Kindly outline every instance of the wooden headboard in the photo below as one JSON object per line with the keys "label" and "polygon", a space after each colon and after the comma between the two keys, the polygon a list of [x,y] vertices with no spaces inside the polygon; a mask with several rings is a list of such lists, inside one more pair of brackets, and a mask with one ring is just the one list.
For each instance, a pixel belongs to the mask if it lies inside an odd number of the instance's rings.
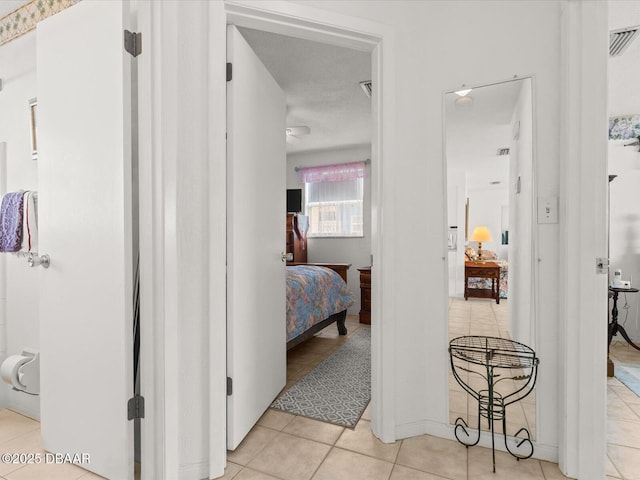
{"label": "wooden headboard", "polygon": [[340,263],[314,263],[292,262],[287,262],[287,265],[291,266],[298,265],[311,265],[320,266],[324,267],[329,268],[337,272],[347,284],[347,272],[351,265],[352,264]]}

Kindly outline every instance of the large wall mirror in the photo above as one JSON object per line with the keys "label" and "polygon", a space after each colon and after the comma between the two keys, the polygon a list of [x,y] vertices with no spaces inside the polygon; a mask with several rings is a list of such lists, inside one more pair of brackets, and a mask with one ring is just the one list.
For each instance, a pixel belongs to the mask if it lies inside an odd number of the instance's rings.
{"label": "large wall mirror", "polygon": [[[523,78],[474,88],[465,87],[445,94],[445,120],[448,226],[449,312],[449,339],[467,335],[490,336],[515,340],[535,349],[534,238],[535,184],[534,180],[532,78]],[[462,416],[473,429],[478,425],[478,403],[466,393],[451,375],[449,397],[450,423]],[[535,440],[536,411],[535,392],[507,408],[507,434],[512,435],[522,427],[526,427]],[[483,261],[494,269],[485,269],[498,278],[470,277],[470,261]],[[501,422],[495,422],[496,431],[502,433]],[[483,429],[490,429],[485,419],[481,424]]]}

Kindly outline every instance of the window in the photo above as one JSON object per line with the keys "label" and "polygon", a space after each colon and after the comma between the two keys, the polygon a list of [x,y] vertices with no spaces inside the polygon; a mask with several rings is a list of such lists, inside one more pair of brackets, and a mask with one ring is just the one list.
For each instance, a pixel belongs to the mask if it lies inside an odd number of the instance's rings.
{"label": "window", "polygon": [[365,168],[364,162],[299,169],[299,178],[305,182],[305,197],[306,213],[309,218],[308,237],[363,237],[363,196]]}

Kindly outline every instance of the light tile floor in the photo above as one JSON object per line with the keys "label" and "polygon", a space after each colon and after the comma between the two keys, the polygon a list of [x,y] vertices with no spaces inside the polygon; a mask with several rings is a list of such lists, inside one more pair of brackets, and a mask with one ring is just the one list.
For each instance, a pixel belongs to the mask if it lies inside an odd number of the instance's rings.
{"label": "light tile floor", "polygon": [[[349,429],[269,409],[240,446],[229,455],[224,479],[245,480],[417,480],[528,479],[554,480],[563,478],[556,464],[532,459],[517,462],[508,454],[497,452],[497,473],[491,473],[491,450],[480,447],[466,449],[457,442],[424,435],[385,445],[372,435],[368,408],[355,429]],[[640,398],[615,378],[609,378],[608,383],[608,454],[606,466],[607,479],[640,479]],[[0,452],[44,453],[38,422],[9,410],[2,410],[0,414]],[[16,465],[0,463],[0,480],[89,480],[102,478],[74,465]],[[346,340],[329,328],[308,342],[309,346],[290,352],[288,366],[290,381],[301,377]],[[640,364],[640,352],[615,338],[611,350],[611,358],[615,363]],[[349,336],[362,327],[357,321],[357,317],[348,317]],[[472,311],[484,299],[470,299],[473,303]]]}
{"label": "light tile floor", "polygon": [[[368,409],[354,430],[344,428],[269,409],[236,452],[229,452],[228,465],[224,479],[245,480],[408,480],[523,479],[555,480],[564,478],[556,464],[532,459],[517,461],[505,452],[496,452],[497,472],[492,474],[491,450],[481,447],[465,448],[456,442],[424,435],[384,445],[371,432]],[[614,377],[608,380],[608,453],[606,464],[607,479],[640,479],[640,399]],[[470,299],[467,303],[452,302],[452,317],[450,323],[450,337],[466,334],[506,336],[506,301],[501,301],[500,307],[485,299]],[[292,383],[313,368],[314,364],[326,355],[345,341],[332,332],[330,327],[322,335],[309,341],[309,352],[304,348],[289,355],[288,370],[296,376]],[[624,343],[613,343],[611,355],[614,362],[640,364],[640,353]],[[535,434],[535,418],[524,408],[524,417],[515,421],[525,421]],[[350,334],[359,326],[356,318],[348,318]],[[334,347],[329,347],[331,338],[340,343]],[[531,405],[536,405],[533,397],[528,399]],[[468,320],[472,314],[474,318],[473,326]],[[458,385],[453,380],[452,391]],[[452,413],[456,411],[452,400]]]}
{"label": "light tile floor", "polygon": [[[530,459],[518,462],[507,454],[496,452],[497,472],[493,475],[491,450],[479,447],[467,449],[457,442],[425,435],[387,444],[380,442],[371,432],[370,418],[368,408],[354,430],[269,409],[237,449],[228,453],[228,464],[224,479],[246,480],[465,480],[490,478],[497,480],[518,478],[522,480],[538,479],[554,480],[563,478],[556,464]],[[293,382],[301,377],[346,340],[334,333],[334,327],[328,327],[320,336],[316,336],[288,355],[289,382]],[[349,335],[362,327],[355,316],[347,319]],[[489,325],[482,333],[489,333]]]}
{"label": "light tile floor", "polygon": [[[608,377],[607,451],[608,457],[606,467],[607,478],[636,480],[640,478],[640,398],[615,377]],[[625,364],[633,364],[640,365],[640,351],[633,348],[619,336],[615,336],[612,342],[610,350],[610,357],[614,365]],[[632,339],[639,343],[639,339]]]}
{"label": "light tile floor", "polygon": [[59,464],[46,462],[45,451],[42,446],[39,422],[9,410],[0,410],[0,454],[13,453],[24,453],[32,456],[24,458],[35,462],[38,457],[42,459],[40,464],[20,462],[20,458],[16,458],[17,463],[0,461],[0,479],[7,480],[74,480],[78,479],[87,480],[102,479],[103,477],[98,476],[78,466],[69,463]]}

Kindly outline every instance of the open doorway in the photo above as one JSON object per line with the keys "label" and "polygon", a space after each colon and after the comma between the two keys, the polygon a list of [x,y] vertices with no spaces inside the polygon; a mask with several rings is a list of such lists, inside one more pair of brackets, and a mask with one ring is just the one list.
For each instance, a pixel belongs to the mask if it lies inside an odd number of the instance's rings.
{"label": "open doorway", "polygon": [[[371,156],[372,121],[369,90],[362,88],[361,82],[371,82],[371,54],[250,29],[238,29],[262,65],[266,68],[285,94],[287,110],[287,129],[306,130],[304,136],[297,135],[295,143],[289,143],[287,165],[287,186],[299,187],[308,195],[308,183],[298,184],[296,168],[361,162],[370,173],[359,178],[362,213],[350,224],[352,229],[337,234],[310,234],[305,242],[305,261],[311,263],[347,264],[347,282],[355,300],[349,308],[350,318],[348,322],[351,333],[370,327],[360,324],[357,315],[361,306],[358,268],[370,266],[371,252],[371,170],[364,164]],[[291,381],[312,362],[317,363],[343,342],[345,338],[335,335],[335,326],[331,325],[315,339],[297,347],[291,356],[289,368]],[[280,244],[285,244],[285,214],[274,201],[273,208],[278,214]],[[231,178],[237,178],[240,170],[233,159],[230,165]],[[236,218],[230,218],[230,231],[236,232]],[[230,216],[234,213],[233,206],[247,198],[238,199],[234,196]],[[234,123],[237,97],[233,96],[232,107]],[[272,169],[283,171],[277,157]],[[274,134],[285,136],[285,126]],[[232,356],[234,366],[240,363],[237,356]],[[264,187],[264,182],[258,182],[258,188]],[[314,232],[315,224],[311,224],[310,232]],[[237,192],[238,186],[234,183],[232,189]],[[283,188],[279,195],[284,198],[285,192]],[[232,320],[230,331],[236,329]],[[265,156],[257,161],[265,163]],[[229,133],[230,144],[234,137]],[[230,449],[238,443],[234,440]],[[236,377],[232,376],[235,385]]]}
{"label": "open doorway", "polygon": [[[301,7],[296,17],[292,17],[287,9],[276,6],[268,11],[244,5],[226,4],[214,13],[214,18],[239,27],[245,26],[357,49],[371,54],[373,91],[372,101],[372,153],[370,166],[372,181],[372,231],[371,236],[373,263],[371,286],[372,306],[371,346],[372,374],[371,426],[376,436],[386,442],[393,442],[395,438],[395,392],[392,369],[387,368],[395,355],[395,346],[392,340],[393,323],[382,324],[380,320],[383,316],[390,315],[394,302],[392,297],[386,299],[384,295],[393,274],[393,252],[385,249],[382,241],[384,209],[382,191],[391,197],[394,188],[391,176],[382,174],[388,163],[387,159],[395,144],[391,120],[395,109],[393,35],[388,26],[374,22],[364,24],[356,18],[331,14],[318,19],[313,10]],[[226,429],[219,429],[225,423],[226,415],[224,407],[225,389],[218,388],[212,400],[213,409],[209,424],[215,440],[212,450],[212,468],[220,469],[225,460]],[[224,285],[225,247],[227,233],[225,228],[210,231],[212,252],[217,252],[213,263],[221,268],[210,270],[217,285]],[[212,175],[209,183],[219,195],[212,206],[214,214],[221,218],[225,217],[227,185],[222,180],[226,176]],[[217,347],[210,365],[211,376],[217,378],[226,374],[225,355],[228,350],[219,336],[210,339]],[[214,65],[222,65],[226,56],[223,31],[214,29],[220,42],[212,44],[214,58],[218,60]],[[213,305],[227,305],[224,289],[212,289],[210,299]],[[224,309],[217,309],[221,315],[211,318],[216,331],[225,331]],[[225,108],[212,110],[216,124],[223,126],[226,120]],[[225,101],[225,83],[215,85],[216,98]],[[215,144],[215,150],[224,158],[225,140],[223,136]],[[219,172],[226,169],[224,162],[215,162]]]}
{"label": "open doorway", "polygon": [[[637,290],[640,277],[640,262],[636,246],[640,233],[640,212],[638,208],[640,171],[638,167],[640,158],[638,139],[640,132],[640,96],[632,94],[640,77],[640,41],[632,35],[640,23],[640,8],[627,2],[614,1],[608,3],[610,42],[610,54],[608,62],[608,99],[609,129],[608,156],[609,192],[609,286],[617,280],[630,282],[631,289],[616,292],[616,321],[634,344],[640,345],[640,327],[638,323],[640,300]],[[605,475],[612,477],[629,478],[634,475],[634,467],[630,459],[639,452],[640,442],[637,437],[625,433],[640,426],[640,382],[636,379],[640,372],[640,353],[618,333],[611,338],[609,349],[607,408],[607,458],[605,464]],[[610,290],[608,312],[610,326],[612,321],[614,301]],[[620,270],[618,278],[613,274]]]}

